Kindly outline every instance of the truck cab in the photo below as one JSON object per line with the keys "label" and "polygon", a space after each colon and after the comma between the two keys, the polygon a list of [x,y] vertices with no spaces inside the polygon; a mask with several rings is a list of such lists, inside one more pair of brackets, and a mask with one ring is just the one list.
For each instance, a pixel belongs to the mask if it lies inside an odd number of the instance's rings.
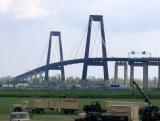
{"label": "truck cab", "polygon": [[27,112],[12,112],[10,115],[10,121],[29,121],[30,120],[29,115],[29,113]]}
{"label": "truck cab", "polygon": [[27,113],[28,109],[28,103],[27,105],[21,104],[15,104],[11,107],[10,112],[10,121],[29,121],[30,120],[30,116],[28,112]]}

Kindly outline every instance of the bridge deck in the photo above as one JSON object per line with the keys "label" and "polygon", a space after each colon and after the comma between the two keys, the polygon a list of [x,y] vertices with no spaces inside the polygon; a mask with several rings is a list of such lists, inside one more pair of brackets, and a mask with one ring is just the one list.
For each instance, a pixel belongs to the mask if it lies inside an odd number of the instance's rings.
{"label": "bridge deck", "polygon": [[[114,57],[110,57],[108,58],[88,58],[87,61],[89,63],[100,63],[104,61],[126,61],[130,64],[132,64],[132,62],[135,66],[139,66],[143,65],[142,64],[140,64],[145,62],[149,64],[147,65],[159,65],[160,63],[160,58],[124,58],[118,57],[120,58]],[[75,64],[84,63],[85,60],[83,59],[76,59],[72,60],[66,60],[62,62],[58,62],[52,63],[51,64],[42,66],[37,68],[25,73],[19,75],[14,78],[18,79],[23,78],[28,76],[31,75],[37,74],[43,72],[48,69],[49,70],[59,70],[62,65],[67,66],[65,65],[70,65]]]}

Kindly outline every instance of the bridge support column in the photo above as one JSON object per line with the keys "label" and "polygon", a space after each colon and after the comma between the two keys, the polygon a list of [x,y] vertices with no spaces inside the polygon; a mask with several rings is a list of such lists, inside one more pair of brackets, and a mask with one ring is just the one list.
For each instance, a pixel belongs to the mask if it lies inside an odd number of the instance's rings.
{"label": "bridge support column", "polygon": [[126,81],[128,80],[128,68],[127,61],[124,65],[124,85],[126,85]]}
{"label": "bridge support column", "polygon": [[31,85],[32,83],[32,75],[30,75],[29,78],[28,84]]}
{"label": "bridge support column", "polygon": [[130,67],[130,87],[134,88],[133,87],[134,75],[134,66],[132,64]]}
{"label": "bridge support column", "polygon": [[33,85],[33,81],[35,77],[35,75],[32,75],[31,78],[31,83],[30,81],[31,87]]}
{"label": "bridge support column", "polygon": [[125,86],[127,79],[128,81],[128,66],[127,62],[115,62],[115,66],[114,75],[114,83],[117,83],[118,79],[118,68],[119,66],[123,66],[124,68],[124,84]]}
{"label": "bridge support column", "polygon": [[41,72],[39,75],[39,79],[41,80],[39,80],[42,86],[43,83],[43,77]]}
{"label": "bridge support column", "polygon": [[158,65],[158,89],[160,89],[160,65]]}
{"label": "bridge support column", "polygon": [[130,86],[132,89],[132,95],[134,95],[134,87],[133,83],[134,79],[134,65],[131,65],[130,68]]}
{"label": "bridge support column", "polygon": [[118,63],[116,61],[115,63],[114,76],[114,83],[117,83],[118,77]]}
{"label": "bridge support column", "polygon": [[30,76],[28,76],[27,80],[27,84],[29,84],[30,78]]}
{"label": "bridge support column", "polygon": [[144,62],[143,69],[143,88],[144,90],[148,90],[148,65],[145,63]]}

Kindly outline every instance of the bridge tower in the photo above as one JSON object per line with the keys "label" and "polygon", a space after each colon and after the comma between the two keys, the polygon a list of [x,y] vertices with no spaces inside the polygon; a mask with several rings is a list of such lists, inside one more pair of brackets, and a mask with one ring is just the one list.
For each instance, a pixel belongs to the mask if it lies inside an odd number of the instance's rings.
{"label": "bridge tower", "polygon": [[105,38],[104,25],[103,20],[103,16],[101,15],[90,15],[89,19],[88,28],[87,39],[85,51],[84,62],[83,66],[82,79],[82,83],[87,80],[87,74],[88,66],[103,66],[103,68],[104,78],[105,84],[108,79],[109,81],[108,66],[107,61],[97,62],[91,62],[89,59],[89,53],[90,45],[91,33],[92,21],[100,22],[101,31],[101,35],[102,51],[102,58],[107,58],[106,45]]}
{"label": "bridge tower", "polygon": [[[46,65],[48,66],[50,63],[51,47],[52,41],[52,36],[58,36],[59,40],[58,38],[59,43],[60,57],[60,62],[64,61],[63,60],[63,53],[62,46],[61,37],[61,33],[57,31],[52,31],[50,32],[49,43],[48,49],[47,60]],[[65,76],[64,67],[62,64],[61,67],[60,65],[58,69],[55,70],[60,70],[61,72],[61,77],[62,83],[65,79]],[[49,85],[48,84],[49,78],[49,68],[46,68],[45,75],[45,86]]]}

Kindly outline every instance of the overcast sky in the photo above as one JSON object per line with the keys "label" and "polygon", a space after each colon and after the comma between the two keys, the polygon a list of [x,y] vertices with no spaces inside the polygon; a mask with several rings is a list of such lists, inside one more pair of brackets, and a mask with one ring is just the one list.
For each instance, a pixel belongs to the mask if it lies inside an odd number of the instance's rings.
{"label": "overcast sky", "polygon": [[[127,57],[129,52],[133,50],[140,52],[144,50],[151,53],[152,56],[160,56],[160,6],[159,8],[160,2],[159,0],[0,0],[0,77],[5,76],[15,76],[22,73],[35,68],[44,64],[46,60],[45,56],[42,56],[45,51],[46,53],[46,45],[48,41],[49,36],[49,32],[57,30],[62,32],[62,40],[64,55],[64,60],[73,59],[76,54],[77,58],[82,57],[85,48],[84,44],[86,39],[81,37],[81,33],[85,33],[84,36],[85,37],[87,29],[86,29],[88,22],[89,15],[92,14],[103,15],[104,21],[106,40],[107,53],[109,57],[113,57],[117,56],[122,57]],[[81,77],[82,65],[66,66],[65,69],[67,76],[77,76]],[[100,56],[100,44],[98,40],[93,40],[96,38],[100,38],[99,34],[95,38],[94,34],[92,35],[92,42],[97,44],[91,44],[92,52],[90,52],[92,56]],[[92,67],[94,68],[89,68],[89,75],[94,75],[98,77],[102,77],[102,72],[101,68],[96,69],[96,67]],[[56,43],[53,43],[52,50],[52,61],[58,61],[58,56],[54,53],[57,53]],[[157,68],[150,68],[150,77],[157,76]],[[109,68],[110,76],[113,77],[113,63],[109,63]],[[142,77],[142,69],[140,68],[136,73],[136,77]],[[93,27],[93,33],[95,32],[95,35],[98,27],[99,26],[95,23]],[[81,45],[79,50],[78,45]],[[72,49],[74,51],[72,54]],[[54,38],[55,41],[57,38]],[[122,67],[120,70],[122,71]],[[122,72],[120,75],[122,76]]]}

